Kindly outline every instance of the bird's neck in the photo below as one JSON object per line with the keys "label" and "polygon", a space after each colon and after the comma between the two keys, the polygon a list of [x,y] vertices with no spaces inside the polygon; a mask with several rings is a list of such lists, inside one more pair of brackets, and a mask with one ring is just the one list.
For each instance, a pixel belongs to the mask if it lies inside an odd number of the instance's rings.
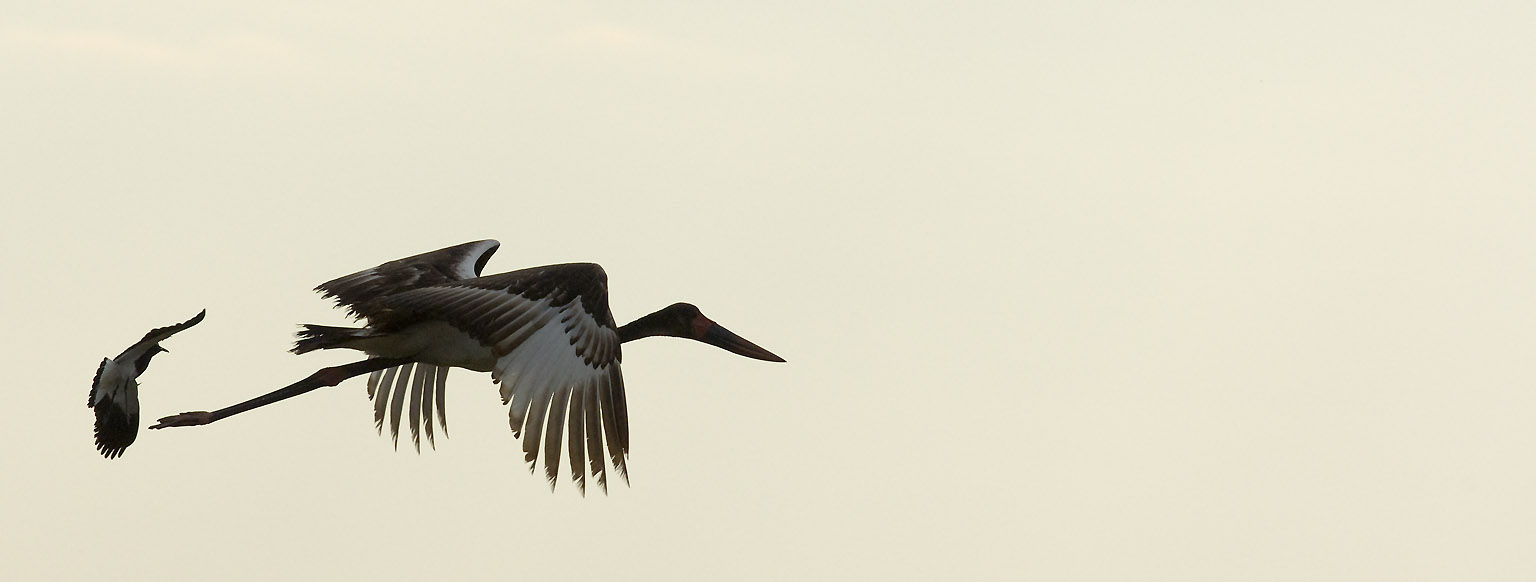
{"label": "bird's neck", "polygon": [[667,331],[662,314],[666,310],[661,310],[642,317],[619,328],[618,333],[621,343],[627,342],[646,337],[661,335],[670,335]]}
{"label": "bird's neck", "polygon": [[142,374],[149,364],[152,357],[159,351],[151,347],[148,351],[134,361],[135,374]]}

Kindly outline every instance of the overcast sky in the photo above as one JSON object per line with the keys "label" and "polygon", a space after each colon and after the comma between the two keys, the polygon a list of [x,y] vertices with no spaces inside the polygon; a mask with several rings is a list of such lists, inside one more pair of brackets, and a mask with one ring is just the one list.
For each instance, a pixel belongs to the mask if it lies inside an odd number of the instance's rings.
{"label": "overcast sky", "polygon": [[[1225,2],[1125,3],[662,2],[273,2],[12,2],[0,23],[0,251],[7,277],[6,475],[0,479],[0,578],[23,580],[526,579],[1530,580],[1536,573],[1536,373],[1532,372],[1536,190],[1536,11],[1519,3],[1292,3],[1260,9]],[[86,397],[95,366],[155,328],[209,310],[204,323],[171,339],[140,382],[145,419],[232,404],[357,357],[354,353],[287,354],[297,323],[346,324],[312,286],[384,261],[483,237],[503,242],[486,273],[585,260],[607,268],[614,316],[622,322],[682,300],[789,362],[754,361],[697,343],[659,337],[625,346],[634,486],[581,498],[567,480],[552,494],[526,467],[490,376],[457,369],[449,378],[449,438],[419,455],[375,434],[362,379],[204,427],[144,432],[120,460],[94,452]]]}

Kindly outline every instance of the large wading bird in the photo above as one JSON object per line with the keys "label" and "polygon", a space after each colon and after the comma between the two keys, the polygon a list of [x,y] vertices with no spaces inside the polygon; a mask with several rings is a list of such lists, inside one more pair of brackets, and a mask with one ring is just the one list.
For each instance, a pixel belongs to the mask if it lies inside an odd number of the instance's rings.
{"label": "large wading bird", "polygon": [[138,432],[140,411],[137,380],[146,370],[151,360],[157,353],[169,351],[158,344],[173,335],[197,324],[205,317],[206,309],[184,323],[154,329],[115,358],[104,358],[96,371],[87,405],[95,411],[95,446],[107,459],[119,457],[135,440]]}
{"label": "large wading bird", "polygon": [[652,336],[672,336],[698,340],[753,359],[777,362],[785,360],[719,326],[690,304],[676,303],[621,327],[616,325],[608,305],[606,275],[599,265],[587,263],[549,265],[482,277],[480,273],[500,243],[484,239],[394,261],[322,284],[315,289],[368,324],[359,328],[305,325],[292,351],[299,354],[319,349],[347,348],[367,353],[367,360],[325,368],[292,385],[242,403],[211,412],[190,412],[163,418],[153,428],[202,425],[368,373],[370,394],[374,401],[375,423],[381,430],[388,411],[392,436],[397,439],[403,409],[408,409],[409,428],[418,449],[421,430],[432,444],[433,411],[446,434],[444,391],[448,367],[491,373],[505,404],[510,403],[510,422],[532,471],[543,446],[545,476],[553,489],[560,466],[563,433],[572,479],[583,494],[588,470],[606,493],[605,449],[614,470],[627,481],[629,434],[623,379],[620,371],[621,343]]}

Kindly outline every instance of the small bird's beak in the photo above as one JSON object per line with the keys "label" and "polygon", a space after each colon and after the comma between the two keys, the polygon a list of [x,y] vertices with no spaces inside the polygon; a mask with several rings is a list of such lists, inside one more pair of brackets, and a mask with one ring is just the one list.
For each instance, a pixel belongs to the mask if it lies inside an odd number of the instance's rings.
{"label": "small bird's beak", "polygon": [[719,347],[742,356],[765,361],[776,362],[785,362],[784,359],[761,347],[737,335],[700,314],[695,321],[696,338],[703,342]]}
{"label": "small bird's beak", "polygon": [[169,350],[163,347],[157,345],[156,347],[158,351],[163,352],[169,352]]}

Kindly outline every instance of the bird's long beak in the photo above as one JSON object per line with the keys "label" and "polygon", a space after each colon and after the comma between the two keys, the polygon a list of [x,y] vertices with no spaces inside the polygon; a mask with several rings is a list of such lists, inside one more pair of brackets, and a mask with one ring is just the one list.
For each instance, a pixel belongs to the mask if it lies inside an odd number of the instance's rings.
{"label": "bird's long beak", "polygon": [[737,335],[700,314],[695,321],[696,338],[703,342],[716,346],[745,357],[772,362],[785,362],[784,359],[761,347]]}
{"label": "bird's long beak", "polygon": [[156,345],[158,346],[155,347],[161,352],[167,352],[171,351],[161,346]]}

